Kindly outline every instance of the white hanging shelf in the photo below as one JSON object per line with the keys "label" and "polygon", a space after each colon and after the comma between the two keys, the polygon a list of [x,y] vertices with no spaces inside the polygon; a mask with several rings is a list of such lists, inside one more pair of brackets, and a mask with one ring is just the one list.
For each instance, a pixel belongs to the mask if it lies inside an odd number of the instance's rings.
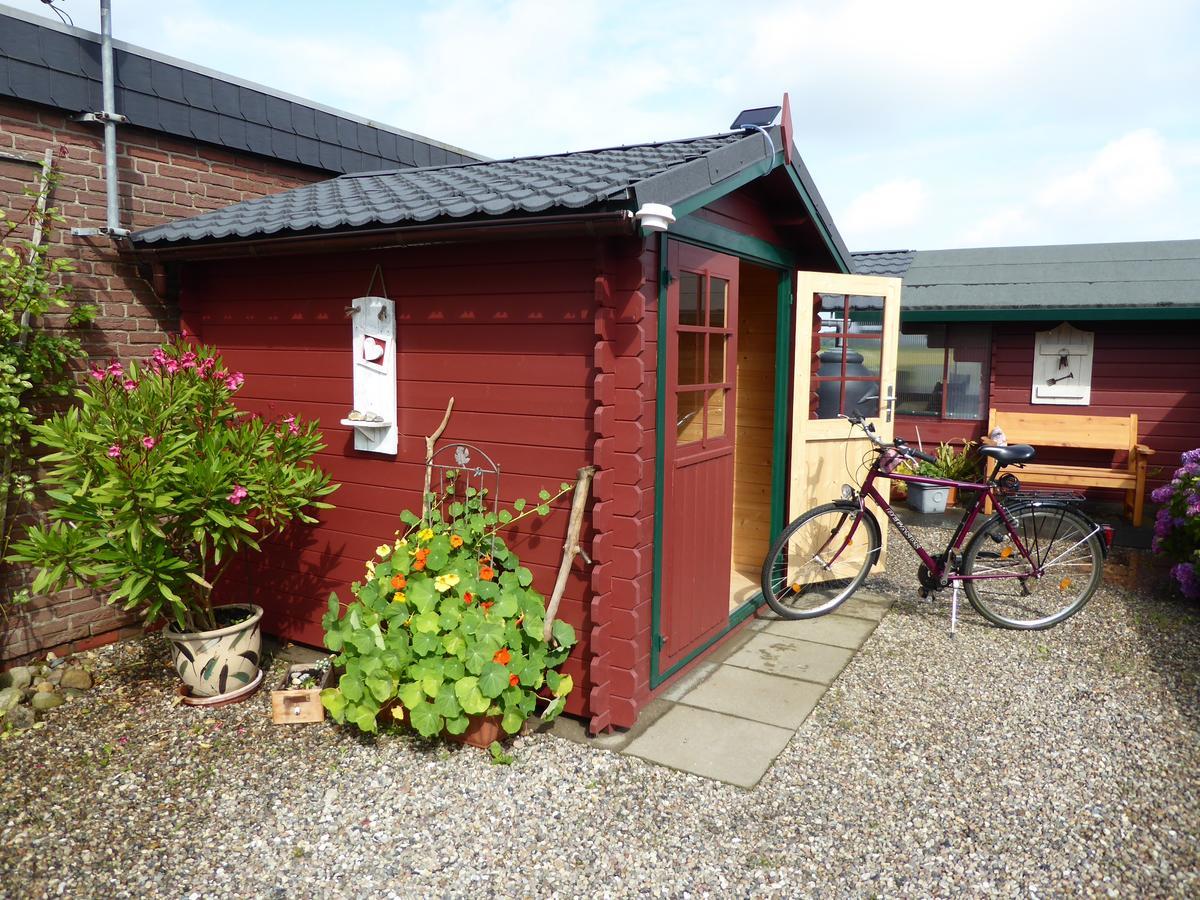
{"label": "white hanging shelf", "polygon": [[367,421],[361,420],[341,419],[340,424],[356,428],[370,429],[389,428],[394,424],[388,421]]}

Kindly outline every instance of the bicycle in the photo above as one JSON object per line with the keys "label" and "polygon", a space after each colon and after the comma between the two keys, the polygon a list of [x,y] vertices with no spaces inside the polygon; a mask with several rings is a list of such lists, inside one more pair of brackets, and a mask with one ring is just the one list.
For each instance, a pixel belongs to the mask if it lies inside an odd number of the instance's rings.
{"label": "bicycle", "polygon": [[[866,500],[872,499],[922,560],[918,573],[921,597],[952,587],[951,634],[956,632],[960,588],[980,615],[998,627],[1044,630],[1079,612],[1097,589],[1112,540],[1112,527],[1097,524],[1075,506],[1083,498],[1066,493],[1022,494],[1019,478],[1001,470],[1031,461],[1036,451],[1029,445],[983,446],[978,451],[984,458],[984,480],[974,482],[929,477],[898,471],[903,463],[917,459],[934,462],[936,458],[908,445],[902,438],[886,443],[861,415],[844,416],[870,438],[874,457],[859,488],[844,484],[840,500],[811,509],[791,522],[776,539],[762,567],[763,596],[772,610],[785,619],[806,619],[828,614],[845,602],[862,584],[881,553],[882,531]],[[978,492],[974,504],[966,509],[944,551],[934,556],[921,546],[874,484],[878,478]],[[997,511],[966,539],[990,497]],[[986,472],[988,459],[996,463],[990,475]]]}

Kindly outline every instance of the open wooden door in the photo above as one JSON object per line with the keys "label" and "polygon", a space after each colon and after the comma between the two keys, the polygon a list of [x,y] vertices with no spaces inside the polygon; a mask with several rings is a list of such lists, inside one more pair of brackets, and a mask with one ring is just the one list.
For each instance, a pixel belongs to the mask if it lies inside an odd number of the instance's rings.
{"label": "open wooden door", "polygon": [[[864,460],[871,443],[841,416],[855,411],[869,418],[880,436],[889,441],[893,438],[901,282],[900,278],[797,272],[791,443],[789,474],[789,521],[814,506],[839,498],[842,484],[858,485],[865,472]],[[887,532],[883,527],[885,554]]]}

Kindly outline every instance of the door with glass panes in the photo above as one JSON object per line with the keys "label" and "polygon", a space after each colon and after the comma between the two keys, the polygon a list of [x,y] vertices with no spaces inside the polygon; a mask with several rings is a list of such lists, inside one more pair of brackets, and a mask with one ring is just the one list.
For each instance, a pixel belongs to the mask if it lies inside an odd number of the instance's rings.
{"label": "door with glass panes", "polygon": [[659,667],[664,672],[725,627],[728,623],[730,570],[732,550],[738,275],[738,259],[705,249],[672,241],[668,243],[666,309],[666,345],[659,358],[667,368],[663,452],[662,516],[663,530]]}

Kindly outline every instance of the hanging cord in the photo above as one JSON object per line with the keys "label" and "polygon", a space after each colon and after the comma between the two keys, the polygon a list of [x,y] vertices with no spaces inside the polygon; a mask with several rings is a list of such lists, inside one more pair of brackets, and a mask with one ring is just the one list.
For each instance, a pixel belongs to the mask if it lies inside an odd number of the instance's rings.
{"label": "hanging cord", "polygon": [[770,154],[767,160],[768,168],[768,173],[774,165],[774,159],[776,152],[773,141],[769,133],[763,126],[749,124],[743,127],[747,129],[754,129],[761,133],[766,139],[770,150]]}
{"label": "hanging cord", "polygon": [[380,264],[375,265],[365,296],[373,296],[372,291],[377,279],[382,289],[381,296],[386,299],[390,299],[387,289],[382,268]]}

